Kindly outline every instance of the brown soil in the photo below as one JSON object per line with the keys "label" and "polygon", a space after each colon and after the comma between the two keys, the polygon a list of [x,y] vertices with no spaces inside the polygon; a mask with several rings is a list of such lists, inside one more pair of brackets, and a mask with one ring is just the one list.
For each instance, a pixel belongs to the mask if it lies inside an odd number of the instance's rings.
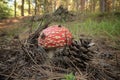
{"label": "brown soil", "polygon": [[19,25],[20,24],[24,23],[25,21],[30,19],[32,17],[28,16],[23,16],[25,17],[19,17],[6,19],[0,20],[0,29],[5,28],[9,28],[14,27],[15,24]]}

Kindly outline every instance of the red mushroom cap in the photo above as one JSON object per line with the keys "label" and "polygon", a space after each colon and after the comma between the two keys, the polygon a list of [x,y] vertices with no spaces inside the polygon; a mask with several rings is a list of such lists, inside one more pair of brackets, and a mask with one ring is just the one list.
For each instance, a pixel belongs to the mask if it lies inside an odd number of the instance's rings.
{"label": "red mushroom cap", "polygon": [[58,25],[53,25],[55,26],[51,26],[43,30],[40,35],[38,39],[38,45],[41,46],[46,47],[44,48],[49,48],[62,47],[66,45],[71,45],[72,41],[72,35],[68,29],[62,26]]}

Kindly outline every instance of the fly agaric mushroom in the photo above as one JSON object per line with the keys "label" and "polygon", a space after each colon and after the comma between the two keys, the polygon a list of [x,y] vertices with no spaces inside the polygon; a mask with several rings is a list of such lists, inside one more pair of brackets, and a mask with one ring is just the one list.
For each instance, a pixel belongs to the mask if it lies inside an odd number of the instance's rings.
{"label": "fly agaric mushroom", "polygon": [[44,47],[45,49],[49,49],[49,51],[52,50],[56,51],[54,50],[61,47],[64,47],[66,45],[71,45],[72,41],[72,35],[70,31],[66,28],[64,26],[58,25],[55,25],[51,26],[43,30],[40,35],[38,39],[38,45]]}

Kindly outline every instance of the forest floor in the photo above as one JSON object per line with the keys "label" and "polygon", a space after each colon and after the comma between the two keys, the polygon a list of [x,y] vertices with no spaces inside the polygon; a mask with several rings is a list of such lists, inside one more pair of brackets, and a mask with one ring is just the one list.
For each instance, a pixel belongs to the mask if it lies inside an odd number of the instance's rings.
{"label": "forest floor", "polygon": [[14,25],[18,24],[17,25],[19,26],[20,25],[24,23],[24,21],[29,19],[31,17],[29,16],[25,16],[23,17],[19,17],[6,19],[0,20],[0,26],[1,30],[3,28],[11,28],[18,27]]}
{"label": "forest floor", "polygon": [[[118,55],[115,57],[119,60],[117,61],[120,61],[120,38],[118,37],[117,39],[119,40],[112,41],[114,40],[109,40],[111,39],[106,36],[105,37],[101,36],[97,37],[99,36],[95,36],[93,37],[92,35],[92,37],[88,35],[82,33],[78,35],[81,37],[88,37],[92,38],[93,42],[95,43],[98,48],[100,53],[107,54],[108,54],[108,58],[111,54]],[[29,23],[28,21],[32,18],[27,16],[25,17],[20,17],[8,19],[2,20],[0,20],[0,39],[4,38],[6,35],[9,35],[9,32],[5,32],[11,30],[14,28],[17,30],[16,28],[21,27],[27,26]],[[27,33],[25,32],[26,33],[24,34],[25,29],[24,31],[23,29],[23,31],[20,35],[22,34],[22,37],[24,35],[26,34],[27,36],[28,38],[29,34],[28,31]],[[69,25],[69,23],[74,24],[73,22],[67,22],[67,25]],[[117,62],[116,65],[118,66]],[[12,35],[14,35],[13,32]],[[16,30],[15,33],[17,32]],[[27,29],[27,31],[29,30]]]}
{"label": "forest floor", "polygon": [[[8,35],[9,36],[9,31],[10,31],[10,35],[13,28],[13,32],[14,32],[14,28],[15,28],[15,34],[14,33],[12,33],[12,36],[17,36],[15,35],[16,34],[16,32],[19,32],[19,31],[16,31],[16,30],[19,30],[19,29],[16,29],[17,28],[26,26],[25,27],[28,26],[28,24],[31,24],[29,22],[31,18],[30,16],[24,16],[24,17],[16,17],[17,18],[3,19],[3,20],[0,20],[0,40],[1,38]],[[101,52],[107,52],[108,53],[110,52],[110,53],[112,52],[112,53],[118,53],[119,54],[120,53],[120,39],[119,36],[116,38],[116,40],[114,41],[109,38],[108,38],[108,36],[101,36],[100,34],[99,37],[98,36],[95,36],[94,37],[93,36],[91,37],[91,35],[88,35],[89,34],[81,33],[78,35],[78,38],[79,36],[82,36],[82,37],[89,37],[92,38],[95,43],[97,43],[97,45],[101,51]],[[22,39],[23,39],[29,36],[29,34],[28,31],[30,30],[25,28],[26,30],[22,29],[23,31],[22,33],[19,34],[20,36],[22,36]],[[76,24],[76,23],[74,23],[75,21],[74,22],[67,22],[65,24],[63,23],[63,25],[67,25],[68,26],[69,24]],[[58,24],[56,22],[52,24]],[[24,38],[23,36],[25,36]],[[78,20],[77,20],[78,21]],[[79,23],[79,22],[78,23]],[[61,24],[61,23],[60,24]],[[38,25],[37,26],[38,26]],[[120,56],[120,55],[119,56]]]}

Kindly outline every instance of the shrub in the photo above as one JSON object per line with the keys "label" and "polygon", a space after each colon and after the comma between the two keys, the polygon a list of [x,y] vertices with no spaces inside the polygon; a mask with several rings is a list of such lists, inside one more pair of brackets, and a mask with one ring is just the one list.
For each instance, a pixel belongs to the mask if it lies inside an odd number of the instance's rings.
{"label": "shrub", "polygon": [[8,6],[8,5],[1,2],[0,3],[0,19],[2,19],[7,18],[11,16],[11,11],[12,11]]}

